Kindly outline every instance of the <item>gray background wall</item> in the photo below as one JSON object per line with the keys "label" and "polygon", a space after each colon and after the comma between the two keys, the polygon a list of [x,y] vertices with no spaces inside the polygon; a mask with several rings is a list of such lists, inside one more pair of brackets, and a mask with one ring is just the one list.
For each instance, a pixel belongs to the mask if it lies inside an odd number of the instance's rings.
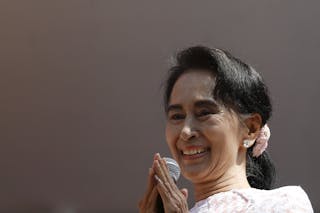
{"label": "gray background wall", "polygon": [[[170,57],[178,50],[190,45],[200,44],[224,48],[254,66],[266,79],[273,97],[274,113],[270,124],[272,135],[269,149],[277,166],[279,177],[278,185],[301,185],[308,194],[316,211],[320,209],[319,137],[319,109],[320,75],[318,70],[320,46],[319,35],[320,1],[282,0],[257,1],[253,0],[231,1],[117,1],[80,0],[54,1],[35,0],[22,1],[0,0],[0,145],[0,212],[137,212],[137,203],[145,189],[148,168],[151,164],[153,153],[159,152],[163,155],[169,155],[164,136],[164,117],[161,104],[162,94],[160,87],[169,66]],[[186,181],[181,180],[179,185],[190,187]],[[190,206],[194,203],[190,197]]]}

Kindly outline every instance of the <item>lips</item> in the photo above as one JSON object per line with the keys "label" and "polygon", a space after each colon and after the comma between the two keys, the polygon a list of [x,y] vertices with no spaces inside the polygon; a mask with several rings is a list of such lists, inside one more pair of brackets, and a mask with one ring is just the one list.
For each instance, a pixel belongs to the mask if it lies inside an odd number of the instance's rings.
{"label": "lips", "polygon": [[192,148],[187,150],[182,150],[182,154],[185,155],[193,155],[202,153],[206,151],[208,149],[204,148],[198,148],[196,149]]}
{"label": "lips", "polygon": [[181,153],[184,159],[189,160],[198,158],[202,157],[208,153],[210,149],[207,147],[187,147],[182,150],[181,149]]}

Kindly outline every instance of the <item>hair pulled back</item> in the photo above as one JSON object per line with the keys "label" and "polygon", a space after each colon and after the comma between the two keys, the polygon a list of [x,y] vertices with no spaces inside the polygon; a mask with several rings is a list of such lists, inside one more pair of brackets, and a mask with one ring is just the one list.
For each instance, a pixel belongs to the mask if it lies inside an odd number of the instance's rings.
{"label": "hair pulled back", "polygon": [[[164,97],[165,110],[167,111],[171,93],[174,85],[178,78],[188,70],[206,70],[212,73],[215,77],[215,86],[213,93],[214,99],[224,104],[226,107],[231,108],[240,114],[244,114],[259,113],[262,119],[262,126],[265,125],[271,116],[272,111],[272,107],[267,86],[265,84],[261,76],[250,66],[223,50],[201,46],[195,46],[183,50],[178,53],[176,57],[176,64],[170,68],[166,83]],[[247,179],[251,187],[262,189],[271,189],[275,182],[275,168],[271,158],[266,150],[258,157],[253,157],[252,152],[253,147],[250,147],[247,151],[246,171]]]}

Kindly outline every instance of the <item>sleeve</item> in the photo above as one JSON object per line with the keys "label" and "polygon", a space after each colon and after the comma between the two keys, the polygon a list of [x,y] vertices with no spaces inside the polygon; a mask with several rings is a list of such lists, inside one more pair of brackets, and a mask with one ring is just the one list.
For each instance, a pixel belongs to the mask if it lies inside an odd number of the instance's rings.
{"label": "sleeve", "polygon": [[283,203],[282,207],[280,212],[293,213],[312,213],[314,212],[310,201],[307,194],[306,193],[300,186],[290,186],[289,188],[288,186],[284,195],[286,202]]}

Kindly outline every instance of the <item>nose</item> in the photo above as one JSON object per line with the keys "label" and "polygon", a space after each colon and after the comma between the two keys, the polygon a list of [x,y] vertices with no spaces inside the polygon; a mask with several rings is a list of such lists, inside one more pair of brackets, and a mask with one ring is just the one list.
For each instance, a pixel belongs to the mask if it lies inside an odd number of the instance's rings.
{"label": "nose", "polygon": [[195,127],[196,126],[192,120],[193,119],[186,119],[183,127],[180,134],[180,137],[182,140],[187,142],[193,139],[198,137],[199,136],[199,132],[198,131]]}

